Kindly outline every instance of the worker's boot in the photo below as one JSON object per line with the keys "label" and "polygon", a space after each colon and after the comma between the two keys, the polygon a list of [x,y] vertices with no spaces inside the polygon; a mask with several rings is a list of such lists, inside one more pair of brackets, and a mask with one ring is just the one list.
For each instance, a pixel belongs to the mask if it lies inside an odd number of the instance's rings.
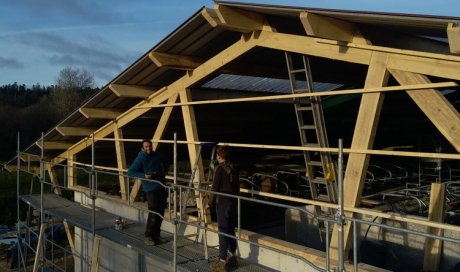
{"label": "worker's boot", "polygon": [[226,262],[226,266],[228,267],[232,267],[233,268],[238,266],[237,256],[233,253],[229,252],[227,256]]}
{"label": "worker's boot", "polygon": [[211,271],[216,272],[227,272],[226,264],[227,263],[223,260],[218,259],[218,260],[210,264],[209,266],[211,270]]}

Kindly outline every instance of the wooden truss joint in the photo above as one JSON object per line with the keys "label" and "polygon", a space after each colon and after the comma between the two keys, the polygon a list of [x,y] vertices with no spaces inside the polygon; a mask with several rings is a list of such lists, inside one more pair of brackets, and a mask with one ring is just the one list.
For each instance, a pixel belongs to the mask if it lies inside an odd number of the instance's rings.
{"label": "wooden truss joint", "polygon": [[460,54],[460,26],[459,22],[454,22],[456,23],[449,23],[447,27],[447,33],[450,51],[453,54]]}
{"label": "wooden truss joint", "polygon": [[143,86],[131,85],[115,84],[111,84],[110,83],[109,88],[113,93],[119,97],[134,98],[139,98],[144,99],[148,97],[160,88],[155,88]]}
{"label": "wooden truss joint", "polygon": [[201,14],[208,22],[212,27],[220,27],[228,30],[245,33],[248,33],[260,30],[271,31],[275,31],[274,27],[271,27],[266,19],[263,15],[230,7],[216,4],[214,9],[208,9],[206,8],[202,10]]}
{"label": "wooden truss joint", "polygon": [[355,24],[345,21],[320,15],[309,12],[303,11],[299,16],[307,35],[321,38],[353,43],[358,44],[372,44],[368,40],[363,37],[359,29]]}

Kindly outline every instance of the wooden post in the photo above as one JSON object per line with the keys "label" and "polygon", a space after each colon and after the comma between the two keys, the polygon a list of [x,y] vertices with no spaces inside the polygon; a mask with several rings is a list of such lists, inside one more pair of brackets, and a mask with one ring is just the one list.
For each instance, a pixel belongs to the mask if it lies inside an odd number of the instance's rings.
{"label": "wooden post", "polygon": [[[428,220],[434,222],[438,222],[442,223],[444,219],[445,195],[445,191],[446,187],[445,184],[437,183],[432,183],[431,187],[430,200]],[[425,245],[425,251],[424,260],[423,271],[439,271],[440,260],[441,256],[443,241],[438,239],[426,238]],[[428,233],[441,236],[443,235],[443,231],[444,230],[430,227],[428,229]]]}
{"label": "wooden post", "polygon": [[94,238],[92,251],[91,268],[91,272],[95,272],[99,271],[99,254],[100,242],[101,238],[100,237],[96,235]]}
{"label": "wooden post", "polygon": [[117,164],[119,171],[119,177],[118,175],[120,187],[121,197],[122,200],[127,200],[127,186],[129,186],[126,181],[127,180],[124,176],[124,172],[121,170],[126,169],[126,158],[125,153],[124,142],[119,140],[123,139],[123,136],[122,129],[118,127],[117,123],[118,122],[114,121],[114,129],[115,147],[117,160]]}
{"label": "wooden post", "polygon": [[141,180],[139,179],[135,179],[135,181],[130,194],[130,202],[133,203],[136,199],[141,186]]}
{"label": "wooden post", "polygon": [[70,188],[71,188],[78,184],[77,183],[76,173],[77,173],[76,169],[74,169],[75,164],[72,162],[76,161],[76,155],[69,155],[67,159],[67,177],[68,185],[66,185]]}
{"label": "wooden post", "polygon": [[75,251],[74,234],[74,232],[69,223],[65,220],[63,222],[65,229],[69,244],[70,247],[73,254]]}
{"label": "wooden post", "polygon": [[[381,108],[383,103],[384,93],[365,93],[362,97],[352,142],[351,149],[371,149],[373,144],[375,134],[380,115]],[[369,161],[370,155],[366,154],[350,154],[349,156],[344,179],[344,207],[358,207],[362,193],[364,181]],[[365,84],[365,88],[386,86],[389,75],[386,66],[387,53],[374,52],[370,64]],[[337,226],[334,226],[330,247],[331,259],[338,260],[339,253],[338,242],[339,235]],[[348,256],[347,252],[350,248],[351,224],[347,224],[343,227],[344,235],[344,248],[345,252],[344,256]],[[345,213],[346,216],[352,216],[352,213]]]}
{"label": "wooden post", "polygon": [[56,172],[53,167],[52,167],[50,163],[45,163],[46,171],[47,169],[50,179],[51,183],[57,186],[54,189],[54,193],[60,195],[62,194],[62,191],[60,187],[59,186],[58,188],[59,184],[57,177]]}
{"label": "wooden post", "polygon": [[45,224],[41,224],[40,229],[39,237],[37,245],[36,253],[34,262],[33,271],[33,272],[37,272],[39,268],[40,264],[39,264],[41,257],[43,253],[43,247],[45,230],[46,226]]}
{"label": "wooden post", "polygon": [[[199,141],[198,137],[198,133],[196,121],[193,106],[181,106],[182,110],[185,129],[187,141]],[[199,180],[204,181],[204,172],[202,160],[201,156],[199,156],[199,150],[197,144],[187,144],[188,147],[190,164],[193,168],[197,159],[198,159],[198,168],[195,175],[193,179],[194,186],[198,186]],[[180,91],[179,90],[180,102],[192,102],[191,96],[190,89],[185,89]],[[201,201],[197,201],[197,207],[200,211],[206,224],[211,222],[210,214],[209,211],[205,211],[202,205]],[[195,195],[196,199],[202,199],[200,196],[200,192],[195,191]]]}

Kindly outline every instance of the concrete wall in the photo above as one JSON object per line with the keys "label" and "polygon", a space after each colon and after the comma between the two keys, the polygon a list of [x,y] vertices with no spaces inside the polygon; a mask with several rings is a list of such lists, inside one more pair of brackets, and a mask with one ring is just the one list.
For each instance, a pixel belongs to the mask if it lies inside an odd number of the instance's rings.
{"label": "concrete wall", "polygon": [[[168,267],[151,258],[142,256],[134,249],[129,249],[112,241],[105,239],[101,239],[99,252],[100,260],[100,271],[170,271]],[[258,263],[276,270],[289,272],[296,271],[316,271],[301,259],[277,252],[274,250],[263,248],[240,241],[238,247],[240,257],[254,263]],[[97,207],[111,213],[117,214],[133,222],[141,224],[145,224],[148,213],[129,206],[121,202],[108,199],[98,198],[96,202]],[[79,253],[90,258],[92,253],[92,235],[89,233],[76,228],[75,234],[76,248]],[[207,235],[208,246],[218,248],[218,235],[208,230]],[[186,235],[196,233],[196,227],[183,225],[179,230],[179,235]],[[76,271],[90,271],[89,262],[81,262],[77,261],[75,265]],[[75,201],[90,205],[90,199],[86,198],[83,194],[75,193]],[[168,232],[172,233],[174,227],[169,222],[163,221],[162,229]]]}
{"label": "concrete wall", "polygon": [[[358,225],[358,261],[386,269],[400,271],[421,271],[423,267],[425,240],[423,236],[398,232],[374,226],[370,227],[364,224]],[[296,210],[288,210],[286,213],[286,239],[294,243],[318,249],[324,248],[324,244],[321,245],[319,233],[318,223],[309,216]],[[442,250],[440,271],[448,271],[460,262],[460,243],[444,242]],[[427,228],[419,225],[403,223],[398,221],[371,217],[372,216],[362,216],[358,218],[371,222],[379,223],[403,229],[407,229],[420,232],[426,232]],[[444,236],[460,240],[460,233],[451,231],[445,231]],[[306,209],[312,212],[314,207],[308,205]],[[352,257],[353,251],[351,251],[350,260]]]}

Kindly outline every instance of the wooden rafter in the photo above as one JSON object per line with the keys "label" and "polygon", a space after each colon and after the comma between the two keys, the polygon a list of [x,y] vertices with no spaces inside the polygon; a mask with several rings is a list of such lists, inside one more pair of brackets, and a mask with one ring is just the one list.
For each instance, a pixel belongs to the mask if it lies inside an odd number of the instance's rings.
{"label": "wooden rafter", "polygon": [[216,4],[214,9],[203,9],[201,13],[202,15],[208,22],[212,27],[219,27],[230,30],[245,33],[250,33],[259,30],[275,31],[269,24],[263,15],[226,6]]}
{"label": "wooden rafter", "polygon": [[[221,52],[198,67],[190,74],[188,74],[174,82],[169,86],[161,89],[153,94],[148,98],[129,109],[117,118],[118,126],[120,128],[137,118],[149,110],[150,109],[136,109],[139,107],[153,105],[157,105],[163,102],[180,90],[190,86],[214,72],[255,47],[260,39],[257,33],[250,35],[242,35],[242,38]],[[87,137],[76,144],[71,148],[53,159],[53,163],[59,163],[66,159],[69,154],[76,154],[91,145],[91,140]],[[95,138],[103,138],[113,132],[113,121],[111,121],[93,133]]]}
{"label": "wooden rafter", "polygon": [[21,154],[21,161],[26,162],[38,162],[40,161],[40,157],[38,156],[31,155],[27,154],[23,154],[22,156]]}
{"label": "wooden rafter", "polygon": [[88,119],[115,119],[120,115],[122,111],[118,109],[100,108],[80,108],[79,110],[81,114],[85,116]]}
{"label": "wooden rafter", "polygon": [[458,21],[457,23],[449,23],[447,29],[447,33],[449,44],[450,52],[453,54],[460,54],[460,26],[458,25]]}
{"label": "wooden rafter", "polygon": [[[58,141],[44,141],[44,149],[47,150],[52,150],[67,149],[73,145],[73,143],[72,142]],[[38,141],[34,143],[39,147],[42,148],[41,143],[41,141]]]}
{"label": "wooden rafter", "polygon": [[[420,91],[407,91],[407,93],[417,105],[453,146],[460,153],[460,113],[452,105],[438,90],[432,89],[427,89]],[[426,76],[422,75],[398,70],[390,69],[391,74],[401,85],[410,84],[419,84],[432,83]]]}
{"label": "wooden rafter", "polygon": [[56,128],[56,132],[57,131],[63,136],[88,136],[98,128],[94,127],[67,127],[59,126],[57,127]]}
{"label": "wooden rafter", "polygon": [[370,44],[370,42],[363,37],[360,32],[358,28],[353,24],[349,22],[337,19],[316,14],[309,12],[304,11],[300,13],[300,19],[305,30],[307,35],[322,38],[346,42],[349,42],[361,44]]}
{"label": "wooden rafter", "polygon": [[172,54],[163,53],[157,52],[150,52],[148,56],[156,66],[160,68],[164,68],[182,70],[193,70],[204,62],[204,59],[187,56]]}
{"label": "wooden rafter", "polygon": [[155,87],[151,87],[135,85],[112,84],[111,85],[110,83],[109,88],[113,93],[119,97],[134,98],[139,98],[144,99],[148,97],[154,93],[154,92],[159,90],[161,88]]}
{"label": "wooden rafter", "polygon": [[[351,149],[370,149],[372,148],[377,126],[379,119],[384,96],[384,93],[369,93],[363,94],[354,131]],[[370,155],[366,154],[350,154],[349,156],[344,179],[344,207],[358,207],[362,193],[364,182],[369,161]],[[365,84],[365,88],[379,87],[387,85],[389,74],[386,68],[386,62],[388,55],[384,53],[374,53],[369,68]],[[338,240],[338,227],[336,226],[333,231],[330,247],[332,259],[337,260],[339,255]],[[350,236],[351,224],[347,224],[343,227],[345,252],[347,252],[350,247]],[[351,216],[350,212],[345,215]],[[349,256],[345,253],[345,256]]]}

